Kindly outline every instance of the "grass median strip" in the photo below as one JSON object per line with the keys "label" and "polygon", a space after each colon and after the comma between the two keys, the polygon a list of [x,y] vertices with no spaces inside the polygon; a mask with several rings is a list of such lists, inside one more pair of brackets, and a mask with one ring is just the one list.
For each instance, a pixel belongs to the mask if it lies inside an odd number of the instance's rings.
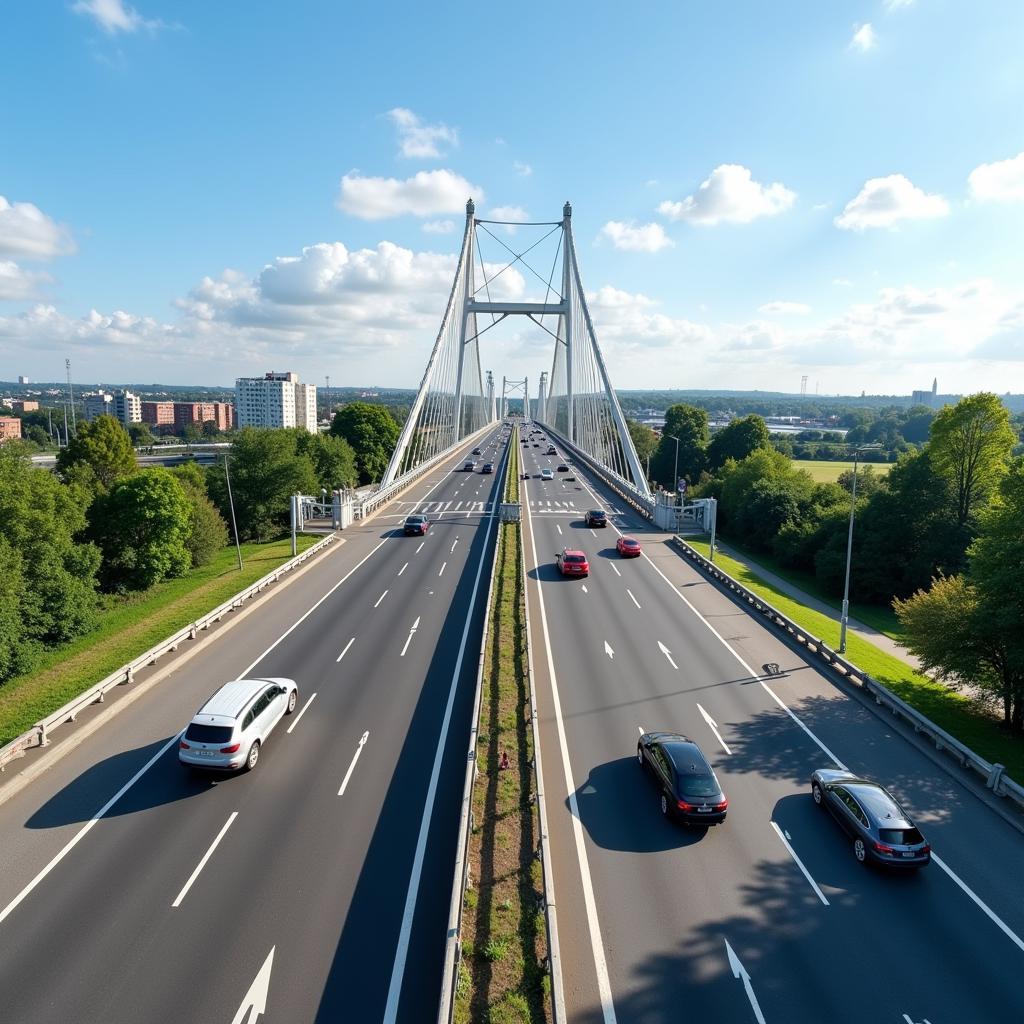
{"label": "grass median strip", "polygon": [[[212,563],[181,578],[166,581],[142,593],[121,598],[107,597],[96,629],[65,646],[48,651],[33,671],[12,678],[0,687],[0,747],[126,663],[243,590],[291,558],[291,540],[287,539],[265,544],[242,545],[244,570],[238,571],[235,547],[225,548]],[[300,553],[323,538],[307,534],[297,539]]]}
{"label": "grass median strip", "polygon": [[[991,762],[1003,764],[1013,781],[1024,782],[1024,744],[1004,732],[998,719],[967,696],[916,672],[909,666],[856,634],[848,632],[846,657],[852,662],[951,735]],[[746,566],[718,551],[714,563],[748,589],[762,597],[780,612],[831,646],[838,649],[839,623],[827,616],[802,604],[764,580]],[[687,539],[688,544],[707,558],[709,552],[709,543]]]}
{"label": "grass median strip", "polygon": [[[460,1024],[536,1024],[552,1020],[543,901],[542,865],[538,856],[540,834],[535,796],[523,584],[519,524],[501,525],[490,631],[486,639],[477,752],[478,775],[473,794],[473,825],[469,849],[470,881],[465,894],[462,930],[462,950],[454,1020]],[[516,460],[510,459],[510,473]]]}

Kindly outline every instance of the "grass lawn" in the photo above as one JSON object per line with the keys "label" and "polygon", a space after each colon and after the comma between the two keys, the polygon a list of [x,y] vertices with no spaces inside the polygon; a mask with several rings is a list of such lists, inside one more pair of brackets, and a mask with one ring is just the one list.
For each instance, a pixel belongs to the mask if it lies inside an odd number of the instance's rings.
{"label": "grass lawn", "polygon": [[[161,583],[145,592],[120,598],[106,597],[107,608],[101,612],[97,628],[67,645],[48,651],[34,671],[12,678],[0,687],[0,747],[25,731],[35,723],[134,658],[239,592],[291,558],[291,538],[270,543],[242,545],[244,571],[238,572],[236,551],[232,545],[220,552],[214,562],[183,577]],[[297,544],[300,552],[323,538],[312,535],[299,535]]]}
{"label": "grass lawn", "polygon": [[[940,727],[991,762],[1004,764],[1013,781],[1024,782],[1024,743],[1011,737],[1004,732],[998,719],[963,695],[917,673],[900,660],[884,652],[856,634],[848,633],[846,657]],[[838,647],[839,624],[823,614],[806,607],[776,588],[738,562],[719,552],[716,556],[716,565],[750,590],[758,594],[781,612],[835,649]],[[706,557],[709,549],[708,542],[686,540]]]}
{"label": "grass lawn", "polygon": [[[815,481],[821,483],[836,482],[840,474],[847,470],[853,470],[853,461],[801,460],[793,460],[793,466],[797,469],[807,470]],[[860,462],[858,472],[869,465],[877,476],[886,476],[892,467],[893,463],[870,463]]]}

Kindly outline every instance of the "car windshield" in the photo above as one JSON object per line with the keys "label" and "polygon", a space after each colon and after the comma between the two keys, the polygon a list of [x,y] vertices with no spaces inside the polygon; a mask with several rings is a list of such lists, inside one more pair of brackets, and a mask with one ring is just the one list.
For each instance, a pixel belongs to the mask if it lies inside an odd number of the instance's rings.
{"label": "car windshield", "polygon": [[713,775],[697,775],[688,774],[679,776],[679,788],[681,793],[686,796],[699,797],[716,796],[719,791],[717,781]]}
{"label": "car windshield", "polygon": [[914,845],[923,842],[923,837],[917,828],[899,829],[891,829],[883,828],[879,830],[879,837],[881,842],[896,845]]}
{"label": "car windshield", "polygon": [[216,744],[229,742],[233,733],[232,727],[207,725],[193,722],[189,725],[185,735],[186,739],[201,743],[212,743]]}
{"label": "car windshield", "polygon": [[420,524],[424,521],[422,516],[412,516],[407,519],[407,523],[414,525]]}
{"label": "car windshield", "polygon": [[604,518],[605,514],[603,511],[597,510],[592,510],[590,513],[591,517],[596,518]]}

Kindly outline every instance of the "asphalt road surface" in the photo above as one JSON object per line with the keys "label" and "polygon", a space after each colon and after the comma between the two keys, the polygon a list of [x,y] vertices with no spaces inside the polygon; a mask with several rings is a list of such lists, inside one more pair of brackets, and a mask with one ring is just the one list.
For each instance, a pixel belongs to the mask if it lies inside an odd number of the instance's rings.
{"label": "asphalt road surface", "polygon": [[[0,806],[0,1020],[6,1024],[145,1024],[175,1020],[215,1024],[426,1021],[436,1016],[468,734],[504,455],[497,428],[481,445],[499,473],[462,472],[463,452],[416,484],[369,522],[345,532],[343,543],[311,564],[311,568]],[[177,738],[195,711],[222,682],[244,676],[285,676],[298,680],[299,708],[270,735],[255,772],[230,778],[197,776],[177,763]],[[432,522],[425,538],[401,536],[401,521],[412,512],[427,512]]]}
{"label": "asphalt road surface", "polygon": [[[1024,836],[985,802],[984,792],[933,751],[903,735],[894,722],[847,693],[697,573],[646,523],[575,467],[577,482],[540,480],[539,471],[562,462],[541,444],[521,447],[531,480],[522,481],[532,645],[568,1017],[572,1024],[700,1022],[851,1024],[976,1024],[1024,1019]],[[907,805],[931,843],[936,859],[920,873],[894,877],[858,864],[849,841],[809,797],[810,773],[837,763],[884,783]],[[713,763],[731,804],[724,825],[690,830],[661,818],[658,791],[635,762],[640,731],[674,729],[696,740]],[[589,579],[561,578],[554,567],[555,552],[566,546],[582,548],[591,563]],[[620,532],[638,537],[646,556],[621,560],[613,547]],[[581,518],[589,506],[609,510],[609,527],[590,531]],[[769,679],[762,666],[778,662],[783,674]]]}

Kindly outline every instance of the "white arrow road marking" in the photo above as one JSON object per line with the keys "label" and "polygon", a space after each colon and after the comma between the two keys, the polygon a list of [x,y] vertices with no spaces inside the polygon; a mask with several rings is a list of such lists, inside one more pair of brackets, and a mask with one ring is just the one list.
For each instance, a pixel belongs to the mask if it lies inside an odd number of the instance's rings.
{"label": "white arrow road marking", "polygon": [[396,575],[400,577],[404,572],[408,566],[409,562],[406,562],[398,572]]}
{"label": "white arrow road marking", "polygon": [[413,637],[419,626],[420,621],[420,617],[417,617],[409,632],[407,639],[401,651],[400,657],[404,657]]}
{"label": "white arrow road marking", "polygon": [[727,956],[735,978],[742,979],[744,987],[758,1024],[765,1024],[765,1020],[753,991],[749,975],[738,958],[727,940],[725,941]]}
{"label": "white arrow road marking", "polygon": [[[272,947],[263,965],[251,985],[233,1019],[232,1024],[256,1024],[258,1017],[265,1014],[275,947]],[[249,1010],[253,1010],[250,1017]]]}
{"label": "white arrow road marking", "polygon": [[386,596],[389,591],[386,589],[381,595],[375,603],[373,607],[377,608]]}
{"label": "white arrow road marking", "polygon": [[338,793],[339,797],[343,795],[346,789],[357,762],[368,739],[369,732],[365,731],[362,735],[350,765],[345,775]]}
{"label": "white arrow road marking", "polygon": [[439,577],[442,576],[447,564],[446,560],[442,565],[438,574]]}
{"label": "white arrow road marking", "polygon": [[336,663],[341,661],[350,648],[354,642],[354,637],[349,641],[336,659]]}
{"label": "white arrow road marking", "polygon": [[235,810],[229,816],[227,820],[173,902],[171,908],[178,908],[198,876],[238,814]]}
{"label": "white arrow road marking", "polygon": [[640,609],[641,607],[639,603],[629,588],[627,588],[627,593],[637,608]]}
{"label": "white arrow road marking", "polygon": [[660,641],[658,641],[658,646],[661,652],[665,655],[672,667],[678,671],[678,667],[671,656],[671,651]]}
{"label": "white arrow road marking", "polygon": [[317,695],[317,693],[313,692],[294,720],[285,733],[290,735],[302,717]]}
{"label": "white arrow road marking", "polygon": [[798,856],[795,852],[789,840],[789,835],[787,831],[784,835],[778,824],[770,820],[770,824],[776,832],[790,854],[820,900],[826,906],[830,906],[829,902]]}
{"label": "white arrow road marking", "polygon": [[609,658],[614,659],[614,652],[612,648],[606,640],[604,643],[604,649]]}
{"label": "white arrow road marking", "polygon": [[697,703],[697,708],[708,725],[711,729],[726,753],[731,755],[731,750],[724,741],[718,730],[717,724],[700,704],[701,703]]}

